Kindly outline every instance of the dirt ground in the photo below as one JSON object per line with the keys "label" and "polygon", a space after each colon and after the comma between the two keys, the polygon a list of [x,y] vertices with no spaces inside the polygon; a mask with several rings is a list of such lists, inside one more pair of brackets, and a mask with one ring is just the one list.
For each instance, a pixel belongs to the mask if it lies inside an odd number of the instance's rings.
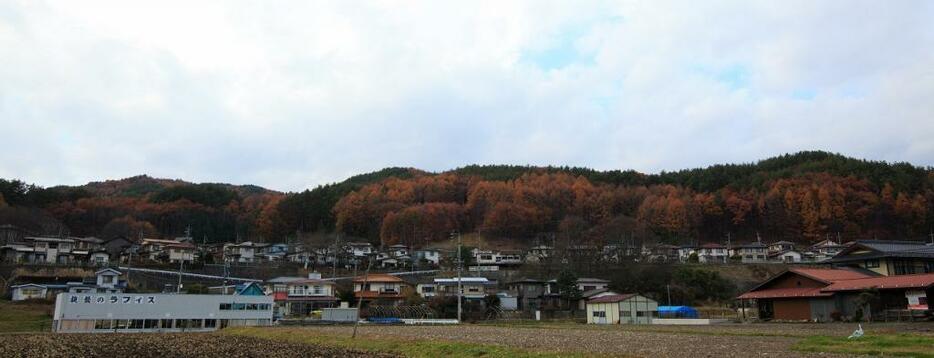
{"label": "dirt ground", "polygon": [[[605,327],[581,325],[573,326],[550,326],[546,325],[522,327],[514,326],[363,326],[361,330],[363,338],[448,340],[512,346],[532,350],[603,355],[627,355],[647,357],[796,357],[810,356],[837,357],[842,355],[800,352],[790,349],[798,340],[809,335],[847,336],[852,332],[856,325],[832,324],[825,325],[805,324],[737,324],[718,326],[614,326]],[[867,333],[911,332],[925,334],[934,334],[934,324],[890,325],[876,324],[863,326]],[[309,332],[344,335],[349,334],[349,327],[308,327]]]}
{"label": "dirt ground", "polygon": [[46,357],[50,358],[67,357],[153,357],[223,357],[227,358],[252,357],[391,357],[394,355],[360,352],[351,350],[265,340],[257,338],[227,336],[207,333],[188,333],[184,334],[28,334],[0,335],[0,357]]}

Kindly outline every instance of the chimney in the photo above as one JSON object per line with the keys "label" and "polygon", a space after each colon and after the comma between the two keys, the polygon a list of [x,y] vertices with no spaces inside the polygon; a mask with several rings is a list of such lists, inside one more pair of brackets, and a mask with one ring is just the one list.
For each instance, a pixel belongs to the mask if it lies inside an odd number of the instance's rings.
{"label": "chimney", "polygon": [[308,273],[308,279],[321,279],[321,274],[318,272],[312,272]]}

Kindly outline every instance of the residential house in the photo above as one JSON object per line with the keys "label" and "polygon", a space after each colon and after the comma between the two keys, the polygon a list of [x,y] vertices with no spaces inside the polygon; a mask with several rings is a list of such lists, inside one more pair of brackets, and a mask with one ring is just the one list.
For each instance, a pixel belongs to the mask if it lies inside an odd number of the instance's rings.
{"label": "residential house", "polygon": [[678,257],[680,262],[685,263],[689,262],[692,255],[697,253],[697,247],[694,245],[681,245],[678,250]]}
{"label": "residential house", "polygon": [[553,255],[554,248],[550,246],[543,245],[539,245],[533,247],[529,249],[526,255],[526,261],[534,263],[544,261]]}
{"label": "residential house", "polygon": [[804,255],[800,252],[796,250],[792,249],[776,252],[772,252],[768,254],[769,260],[774,262],[791,263],[797,263],[802,262]]}
{"label": "residential house", "polygon": [[854,243],[843,250],[832,258],[821,262],[837,267],[857,267],[869,270],[882,275],[901,275],[923,273],[934,273],[934,245],[922,242],[904,241],[862,240]]}
{"label": "residential house", "polygon": [[285,290],[274,292],[274,299],[277,304],[282,303],[288,315],[293,316],[306,316],[319,309],[337,307],[339,300],[336,296],[337,294],[336,285],[334,281],[322,279],[320,273],[310,273],[308,278],[294,280],[284,283]]}
{"label": "residential house", "polygon": [[75,247],[75,240],[68,238],[38,237],[25,237],[24,239],[28,246],[33,248],[31,260],[27,259],[27,262],[44,263],[50,263],[67,264],[76,262],[73,251]]}
{"label": "residential house", "polygon": [[821,261],[829,259],[835,256],[844,250],[847,246],[841,243],[830,240],[824,240],[813,245],[808,250],[816,254],[815,261]]}
{"label": "residential house", "polygon": [[737,247],[735,250],[735,256],[739,256],[742,263],[763,263],[768,261],[768,246],[760,242],[752,242]]}
{"label": "residential house", "polygon": [[227,243],[223,245],[224,255],[224,261],[232,263],[252,263],[256,261],[258,252],[263,246],[262,246],[249,241],[241,243]]}
{"label": "residential house", "polygon": [[472,253],[475,259],[476,266],[512,266],[521,265],[523,261],[522,255],[518,252],[503,252],[488,250],[473,249]]}
{"label": "residential house", "polygon": [[405,297],[403,291],[409,287],[401,278],[387,274],[375,273],[353,278],[354,292],[354,297],[358,299],[362,299],[365,304],[370,305],[399,305],[404,301]]}
{"label": "residential house", "polygon": [[[496,281],[490,280],[484,277],[462,277],[460,281],[462,296],[465,300],[482,300],[488,295],[492,295],[496,294]],[[457,276],[452,278],[438,278],[434,279],[435,291],[435,295],[442,295],[457,296],[458,279]]]}
{"label": "residential house", "polygon": [[662,263],[669,262],[679,262],[679,246],[664,244],[654,245],[649,251],[648,256],[648,262],[658,262]]}
{"label": "residential house", "polygon": [[627,294],[609,295],[595,298],[588,301],[586,305],[587,324],[651,324],[653,319],[658,316],[658,302],[640,295],[631,293]]}
{"label": "residential house", "polygon": [[426,264],[430,266],[439,266],[441,261],[441,251],[436,249],[429,249],[425,248],[414,251],[415,262],[422,265]]}
{"label": "residential house", "polygon": [[522,279],[507,283],[507,289],[510,295],[517,298],[518,306],[518,310],[533,311],[548,308],[558,308],[560,296],[554,288],[548,281],[532,279]]}
{"label": "residential house", "polygon": [[260,251],[255,255],[261,260],[259,261],[274,262],[283,261],[288,253],[289,245],[284,243],[273,243],[262,246]]}
{"label": "residential house", "polygon": [[104,241],[101,243],[102,249],[108,253],[109,260],[117,262],[127,262],[130,258],[131,255],[136,255],[140,248],[139,244],[128,239],[125,237],[119,236]]}
{"label": "residential house", "polygon": [[700,246],[700,247],[697,251],[699,263],[727,263],[729,258],[728,255],[728,251],[726,247],[717,243],[707,243]]}
{"label": "residential house", "polygon": [[373,245],[367,242],[350,242],[346,244],[349,251],[353,257],[358,258],[362,258],[372,254],[376,251],[373,246]]}
{"label": "residential house", "polygon": [[[835,314],[842,318],[851,318],[857,315],[869,316],[882,314],[887,310],[927,309],[928,297],[934,293],[934,273],[891,276],[877,276],[872,272],[860,269],[848,268],[838,269],[792,268],[769,279],[736,298],[738,299],[755,301],[760,319],[768,320],[827,321],[835,319]],[[857,296],[870,288],[878,292],[878,301],[868,306],[863,306]]]}
{"label": "residential house", "polygon": [[230,285],[208,287],[208,292],[212,294],[234,295],[255,296],[259,296],[266,295],[266,292],[260,284],[256,282],[245,282],[247,283],[242,283]]}
{"label": "residential house", "polygon": [[190,263],[194,261],[197,249],[193,244],[180,242],[175,240],[153,239],[143,239],[140,248],[140,256],[145,257],[151,260],[172,263],[177,263],[181,262]]}
{"label": "residential house", "polygon": [[791,250],[795,250],[795,245],[793,242],[785,241],[778,241],[770,244],[768,248],[769,253],[773,253]]}
{"label": "residential house", "polygon": [[114,269],[107,268],[95,272],[95,277],[78,278],[78,280],[73,280],[76,278],[60,278],[52,279],[34,278],[28,282],[11,286],[11,300],[16,301],[31,299],[52,299],[59,293],[121,293],[126,287],[126,282],[120,279],[122,273]]}

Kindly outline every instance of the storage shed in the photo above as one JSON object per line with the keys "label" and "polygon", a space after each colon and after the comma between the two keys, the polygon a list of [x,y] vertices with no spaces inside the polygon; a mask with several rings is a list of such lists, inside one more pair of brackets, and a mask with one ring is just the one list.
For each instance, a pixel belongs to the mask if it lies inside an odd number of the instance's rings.
{"label": "storage shed", "polygon": [[651,324],[653,318],[658,316],[658,303],[652,299],[636,294],[621,294],[599,297],[591,300],[587,302],[587,316],[588,324]]}

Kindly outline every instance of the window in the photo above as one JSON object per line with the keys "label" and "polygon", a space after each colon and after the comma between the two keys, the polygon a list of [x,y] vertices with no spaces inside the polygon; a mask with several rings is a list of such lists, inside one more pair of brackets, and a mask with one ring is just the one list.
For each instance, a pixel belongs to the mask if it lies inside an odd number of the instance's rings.
{"label": "window", "polygon": [[114,276],[102,276],[102,282],[105,284],[111,284],[113,281]]}
{"label": "window", "polygon": [[606,312],[604,311],[593,311],[593,317],[606,317]]}
{"label": "window", "polygon": [[179,319],[175,320],[175,328],[178,328],[183,329],[188,328],[189,320],[185,319]]}
{"label": "window", "polygon": [[144,325],[144,320],[134,319],[136,320],[131,320],[128,328],[131,329],[142,329]]}
{"label": "window", "polygon": [[864,263],[864,268],[878,268],[879,266],[879,260],[866,260]]}
{"label": "window", "polygon": [[215,319],[206,319],[204,322],[204,328],[215,328],[217,323]]}
{"label": "window", "polygon": [[95,329],[99,329],[108,330],[113,328],[113,321],[111,320],[97,320],[95,323]]}
{"label": "window", "polygon": [[129,323],[128,320],[116,320],[113,328],[116,329],[125,329],[127,328]]}
{"label": "window", "polygon": [[914,274],[915,270],[913,262],[905,260],[895,260],[894,263],[895,274],[898,275],[910,274]]}
{"label": "window", "polygon": [[219,305],[219,309],[222,310],[231,310],[231,304],[229,303],[222,303]]}
{"label": "window", "polygon": [[150,329],[157,328],[158,324],[158,320],[154,319],[146,319],[144,322],[144,328],[146,329]]}
{"label": "window", "polygon": [[431,293],[435,291],[435,288],[432,286],[423,286],[422,291],[424,293]]}
{"label": "window", "polygon": [[203,324],[201,319],[190,319],[188,325],[189,328],[193,328],[198,329],[203,327]]}
{"label": "window", "polygon": [[246,305],[246,310],[258,310],[258,308],[257,304],[251,303]]}
{"label": "window", "polygon": [[314,286],[313,287],[313,293],[316,294],[322,294],[322,286],[318,285]]}
{"label": "window", "polygon": [[233,306],[233,310],[245,310],[245,307],[246,305],[242,303],[234,303]]}
{"label": "window", "polygon": [[620,312],[621,317],[629,317],[631,316],[631,312],[627,310]]}
{"label": "window", "polygon": [[161,322],[161,328],[166,329],[170,329],[173,327],[172,322],[173,324],[173,320],[169,319],[162,319]]}
{"label": "window", "polygon": [[646,312],[644,311],[637,311],[636,314],[637,317],[644,317],[646,316]]}

